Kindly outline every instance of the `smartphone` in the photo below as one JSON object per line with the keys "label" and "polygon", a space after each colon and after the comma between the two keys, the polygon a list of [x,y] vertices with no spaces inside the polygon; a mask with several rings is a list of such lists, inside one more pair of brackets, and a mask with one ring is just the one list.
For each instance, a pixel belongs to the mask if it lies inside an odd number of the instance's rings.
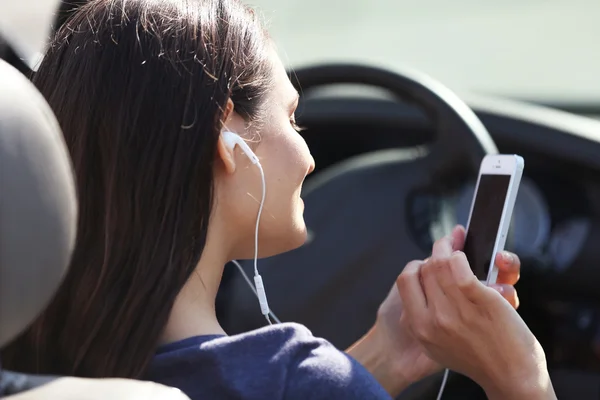
{"label": "smartphone", "polygon": [[496,283],[498,271],[495,265],[495,255],[504,249],[513,211],[524,168],[524,159],[517,155],[488,155],[482,161],[472,202],[466,230],[466,238],[463,250],[475,275],[482,281],[489,285]]}

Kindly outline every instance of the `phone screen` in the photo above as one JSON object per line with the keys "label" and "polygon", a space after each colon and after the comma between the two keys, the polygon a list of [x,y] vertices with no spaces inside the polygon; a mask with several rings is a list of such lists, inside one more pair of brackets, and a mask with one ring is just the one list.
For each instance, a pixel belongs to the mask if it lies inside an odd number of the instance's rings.
{"label": "phone screen", "polygon": [[475,275],[481,280],[486,281],[490,265],[494,255],[494,247],[498,233],[499,227],[511,177],[510,175],[504,175],[482,174],[480,177],[479,185],[476,193],[464,247],[464,252],[468,260]]}

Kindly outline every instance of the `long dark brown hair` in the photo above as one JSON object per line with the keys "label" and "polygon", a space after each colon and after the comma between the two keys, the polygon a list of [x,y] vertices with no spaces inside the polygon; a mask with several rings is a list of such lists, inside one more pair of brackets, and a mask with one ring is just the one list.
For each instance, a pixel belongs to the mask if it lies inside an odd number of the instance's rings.
{"label": "long dark brown hair", "polygon": [[271,85],[271,64],[269,60],[269,38],[252,10],[235,0],[92,0],[73,14],[57,34],[33,80],[55,112],[63,130],[72,158],[77,181],[80,208],[77,243],[69,271],[56,297],[40,318],[2,354],[3,367],[26,372],[96,377],[141,377],[153,354],[176,297],[196,267],[205,245],[213,198],[213,167],[224,108],[231,97],[237,112],[250,122],[259,119],[264,97]]}

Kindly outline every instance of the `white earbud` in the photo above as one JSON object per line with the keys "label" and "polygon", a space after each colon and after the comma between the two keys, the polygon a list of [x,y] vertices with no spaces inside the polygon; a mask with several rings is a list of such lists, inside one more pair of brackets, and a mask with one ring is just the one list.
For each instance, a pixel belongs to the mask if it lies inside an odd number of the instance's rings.
{"label": "white earbud", "polygon": [[229,131],[223,131],[221,135],[227,147],[232,150],[238,145],[255,166],[256,165],[260,171],[262,183],[262,196],[259,207],[255,230],[254,274],[254,287],[253,289],[245,273],[237,261],[233,260],[257,295],[262,313],[270,324],[272,323],[268,315],[272,315],[268,303],[266,293],[262,279],[258,271],[257,265],[258,253],[258,236],[259,224],[264,204],[266,192],[266,183],[263,169],[258,158],[243,139],[236,133]]}
{"label": "white earbud", "polygon": [[243,139],[237,134],[233,132],[229,131],[223,131],[221,135],[227,147],[233,150],[235,147],[235,145],[239,145],[241,149],[247,156],[253,164],[260,164],[258,158]]}

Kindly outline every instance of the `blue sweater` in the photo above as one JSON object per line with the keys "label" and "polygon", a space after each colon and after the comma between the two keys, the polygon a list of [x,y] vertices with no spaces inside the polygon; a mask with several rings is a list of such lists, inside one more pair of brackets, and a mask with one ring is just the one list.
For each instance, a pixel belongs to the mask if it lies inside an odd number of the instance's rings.
{"label": "blue sweater", "polygon": [[332,400],[341,399],[347,400],[392,399],[375,379],[356,361],[323,339],[315,338],[308,329],[301,325],[290,323],[285,323],[259,329],[248,333],[232,336],[197,336],[163,346],[159,349],[149,368],[148,379],[160,383],[178,388],[188,395],[192,400],[241,399]]}

